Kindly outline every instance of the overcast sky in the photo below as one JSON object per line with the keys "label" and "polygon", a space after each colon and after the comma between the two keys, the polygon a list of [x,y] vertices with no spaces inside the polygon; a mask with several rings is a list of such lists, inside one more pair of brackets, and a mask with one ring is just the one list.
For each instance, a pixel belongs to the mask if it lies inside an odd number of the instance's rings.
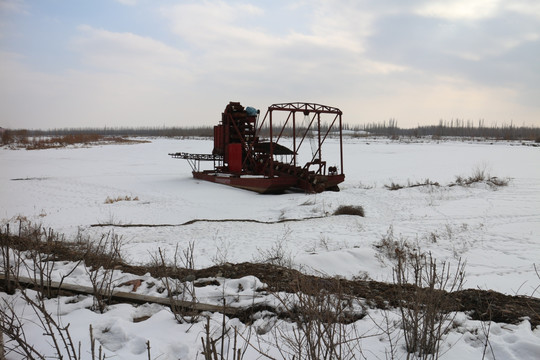
{"label": "overcast sky", "polygon": [[341,108],[346,123],[361,124],[396,119],[400,128],[437,123],[442,119],[483,120],[486,125],[509,123],[540,126],[540,0],[347,0],[249,1],[67,0],[0,0],[0,126],[11,128],[35,128],[149,126],[191,126],[215,124],[228,101],[237,101],[264,110],[273,103],[292,102],[313,102]]}

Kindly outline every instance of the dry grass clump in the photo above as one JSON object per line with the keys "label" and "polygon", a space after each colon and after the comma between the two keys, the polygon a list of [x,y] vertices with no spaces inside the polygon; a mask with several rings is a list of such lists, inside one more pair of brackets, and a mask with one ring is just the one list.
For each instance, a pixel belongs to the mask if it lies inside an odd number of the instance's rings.
{"label": "dry grass clump", "polygon": [[384,185],[385,188],[392,191],[403,189],[406,186],[396,183],[393,182],[389,185]]}
{"label": "dry grass clump", "polygon": [[485,183],[493,187],[498,187],[507,186],[510,181],[508,178],[502,179],[494,176],[490,176],[486,169],[481,167],[477,167],[469,177],[456,176],[456,181],[448,186],[453,186],[457,185],[462,186],[469,186],[478,183]]}
{"label": "dry grass clump", "polygon": [[399,190],[405,188],[411,188],[425,186],[435,186],[437,187],[441,185],[437,182],[434,182],[429,179],[425,179],[423,182],[419,182],[413,183],[409,181],[408,181],[407,185],[403,185],[396,183],[393,182],[389,185],[384,185],[385,188],[392,191]]}
{"label": "dry grass clump", "polygon": [[116,202],[125,201],[137,201],[139,200],[138,196],[132,197],[127,195],[125,196],[119,196],[115,198],[107,197],[105,201],[105,204],[112,204]]}
{"label": "dry grass clump", "polygon": [[380,240],[372,245],[377,251],[376,257],[381,263],[385,263],[386,261],[390,261],[392,263],[397,263],[399,257],[407,257],[416,251],[415,247],[408,242],[402,238],[395,238],[392,224],[388,229],[386,234],[382,236]]}
{"label": "dry grass clump", "polygon": [[489,185],[494,187],[498,187],[507,186],[511,180],[507,179],[503,179],[496,177],[482,177],[472,176],[468,177],[456,176],[455,184],[454,182],[448,186],[457,186],[455,185],[464,186],[468,186],[472,185],[476,183],[485,183]]}
{"label": "dry grass clump", "polygon": [[[458,186],[462,186],[464,187],[479,183],[484,183],[494,188],[509,185],[510,179],[506,178],[499,178],[494,176],[490,176],[485,168],[477,167],[479,168],[474,169],[471,175],[467,177],[459,175],[455,177],[455,181],[447,185],[449,187]],[[433,186],[437,187],[441,186],[439,182],[434,182],[428,179],[427,179],[422,182],[411,183],[410,181],[405,185],[393,182],[389,184],[384,185],[385,188],[392,191],[400,190],[406,188],[411,188],[425,186]]]}
{"label": "dry grass clump", "polygon": [[351,215],[363,217],[366,215],[362,206],[342,205],[341,205],[335,210],[334,215]]}
{"label": "dry grass clump", "polygon": [[486,182],[490,185],[498,187],[504,186],[508,186],[510,179],[507,178],[503,179],[496,177],[492,177]]}

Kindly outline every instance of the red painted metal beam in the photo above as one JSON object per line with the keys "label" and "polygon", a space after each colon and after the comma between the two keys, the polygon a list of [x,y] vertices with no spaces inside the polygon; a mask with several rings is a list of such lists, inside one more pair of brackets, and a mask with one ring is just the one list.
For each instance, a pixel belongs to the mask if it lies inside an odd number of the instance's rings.
{"label": "red painted metal beam", "polygon": [[305,113],[312,113],[310,112],[319,113],[329,113],[342,115],[342,111],[337,108],[315,103],[307,103],[295,102],[293,103],[288,103],[274,104],[269,106],[268,110],[285,111],[301,111]]}

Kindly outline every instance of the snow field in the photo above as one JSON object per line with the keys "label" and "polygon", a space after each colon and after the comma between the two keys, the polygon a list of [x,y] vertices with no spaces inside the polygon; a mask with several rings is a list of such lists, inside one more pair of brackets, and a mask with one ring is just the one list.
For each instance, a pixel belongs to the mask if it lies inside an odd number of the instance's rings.
{"label": "snow field", "polygon": [[[537,288],[540,282],[533,267],[540,266],[540,149],[512,143],[460,142],[455,141],[407,143],[373,139],[347,139],[344,149],[346,178],[339,193],[262,195],[193,179],[188,163],[166,156],[172,152],[209,153],[213,142],[206,140],[151,139],[152,143],[34,151],[0,149],[0,219],[16,228],[18,215],[65,234],[69,240],[78,232],[97,238],[111,230],[124,239],[123,256],[129,263],[142,264],[149,262],[159,247],[170,254],[176,247],[185,248],[192,241],[195,245],[195,265],[202,268],[218,262],[240,262],[257,260],[279,245],[295,267],[309,273],[390,281],[392,263],[381,256],[374,245],[389,236],[398,241],[403,241],[455,266],[460,258],[466,261],[466,288],[490,289],[508,294],[532,295],[538,297]],[[145,341],[150,339],[153,357],[195,359],[199,350],[203,322],[191,326],[177,324],[169,310],[159,306],[113,305],[104,315],[87,310],[91,297],[48,299],[50,309],[58,312],[85,349],[89,346],[88,325],[93,324],[97,338],[107,351],[121,359],[147,359]],[[485,358],[508,359],[531,359],[540,353],[539,329],[532,331],[527,321],[519,325],[491,324],[490,341],[494,351]],[[483,351],[483,324],[466,318],[466,314],[458,314],[459,326],[445,338],[446,358],[481,359]],[[199,301],[217,303],[224,295],[233,303],[271,300],[256,297],[254,289],[265,286],[253,278],[236,280],[220,279],[221,286],[197,289]],[[469,176],[479,169],[493,176],[511,179],[507,187],[493,188],[485,184],[447,187],[458,176]],[[383,336],[361,339],[366,358],[385,358],[388,342]],[[441,186],[417,187],[390,192],[383,185],[422,182],[427,179],[439,182]],[[383,323],[381,310],[370,310],[370,315],[356,323],[359,329],[373,331],[373,323]],[[331,216],[340,205],[362,206],[367,216]],[[88,276],[82,268],[73,273],[70,282],[88,284]],[[156,227],[91,227],[92,224],[122,224],[167,225]],[[262,222],[228,222],[202,221],[181,225],[193,219],[221,220],[246,219]],[[10,299],[31,322],[32,316],[17,297]],[[121,201],[105,204],[106,197],[138,197],[137,201]],[[45,351],[39,328],[28,332]],[[329,162],[336,153],[335,143],[322,153]],[[140,287],[140,293],[159,295],[155,287]],[[130,274],[115,274],[118,284],[132,279]],[[222,318],[215,313],[211,317],[216,327]],[[132,322],[137,318],[152,315],[142,322]],[[269,320],[263,318],[257,321],[264,327]],[[158,282],[148,276],[146,282]],[[257,358],[252,351],[247,358]],[[246,331],[236,320],[230,320]]]}

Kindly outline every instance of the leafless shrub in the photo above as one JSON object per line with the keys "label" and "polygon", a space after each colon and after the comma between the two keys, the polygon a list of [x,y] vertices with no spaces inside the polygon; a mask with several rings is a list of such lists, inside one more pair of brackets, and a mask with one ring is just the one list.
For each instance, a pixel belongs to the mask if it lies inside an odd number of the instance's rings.
{"label": "leafless shrub", "polygon": [[162,271],[165,275],[161,279],[165,287],[170,304],[170,308],[178,323],[193,323],[198,321],[198,313],[193,307],[179,306],[177,301],[187,302],[194,305],[197,301],[194,283],[195,278],[193,274],[195,269],[194,250],[194,242],[190,242],[186,248],[181,251],[177,244],[172,260],[168,258],[163,250],[159,247],[157,254],[153,256],[154,266],[162,267]]}
{"label": "leafless shrub", "polygon": [[334,215],[350,215],[364,217],[365,213],[363,207],[361,206],[344,205],[340,205],[334,212]]}
{"label": "leafless shrub", "polygon": [[[4,298],[0,304],[0,333],[4,333],[6,339],[3,349],[9,358],[11,354],[26,359],[48,359],[52,358],[74,360],[86,359],[81,350],[81,341],[75,342],[72,337],[69,330],[70,324],[63,325],[60,318],[56,319],[47,309],[44,297],[30,290],[20,289],[15,297],[11,302]],[[42,331],[43,336],[47,337],[51,353],[42,349],[37,349],[33,344],[32,339],[27,338],[25,328],[28,326],[38,326]],[[108,357],[101,345],[96,349],[96,340],[93,335],[93,329],[91,324],[89,327],[91,360],[104,360]],[[14,301],[22,301],[34,316],[31,321],[23,315],[28,312],[15,309]],[[150,360],[150,345],[147,341],[148,356]]]}
{"label": "leafless shrub", "polygon": [[3,345],[3,349],[8,355],[11,353],[31,359],[45,359],[43,355],[30,343],[26,336],[23,326],[24,321],[21,318],[20,312],[15,310],[13,304],[2,298],[2,302],[0,305],[0,332],[7,338]]}
{"label": "leafless shrub", "polygon": [[[44,297],[33,292],[30,293],[26,290],[20,290],[18,295],[36,316],[37,321],[33,323],[42,329],[43,335],[47,337],[56,357],[76,360],[81,359],[80,350],[80,342],[78,348],[74,343],[69,332],[69,324],[64,326],[47,311]],[[33,346],[31,340],[26,337],[24,326],[26,321],[14,307],[11,303],[4,299],[0,307],[0,330],[4,333],[7,338],[5,348],[8,356],[11,353],[31,359],[44,359],[48,358]],[[32,296],[31,294],[36,294],[36,296]]]}
{"label": "leafless shrub", "polygon": [[[0,333],[6,340],[2,348],[7,351],[6,356],[10,354],[32,359],[59,358],[76,360],[81,359],[81,342],[77,347],[69,332],[69,324],[64,326],[59,317],[55,317],[47,308],[47,299],[58,296],[65,278],[69,276],[84,259],[88,259],[94,265],[86,268],[93,286],[94,308],[103,312],[112,292],[112,277],[114,266],[121,262],[121,238],[113,234],[103,235],[97,244],[79,235],[75,243],[67,243],[63,237],[50,229],[46,230],[39,225],[35,225],[24,219],[20,218],[18,235],[11,235],[6,224],[6,231],[0,230],[0,238],[2,247],[2,258],[5,274],[11,274],[9,283],[18,290],[11,298],[4,298],[0,304]],[[47,338],[53,353],[42,354],[43,349],[37,350],[32,340],[26,337],[25,330],[28,326],[38,326]],[[58,257],[74,257],[78,260],[70,271],[62,275],[59,285],[52,286],[52,276]],[[105,360],[105,354],[100,347],[98,355],[94,351],[94,340],[92,340],[92,359]],[[19,276],[25,276],[24,282],[30,281],[30,285],[19,283]],[[30,319],[24,314],[34,314]],[[12,261],[7,263],[5,255]],[[26,290],[27,286],[34,290]]]}
{"label": "leafless shrub", "polygon": [[[42,259],[53,262],[57,261],[66,260],[77,262],[83,260],[86,265],[95,268],[108,265],[113,267],[124,265],[120,253],[99,251],[95,250],[96,244],[95,240],[86,235],[80,230],[72,241],[66,241],[64,235],[52,231],[51,229],[47,230],[39,224],[35,224],[23,217],[18,217],[10,221],[17,221],[19,226],[17,231],[8,233],[1,231],[4,227],[0,227],[0,232],[2,235],[2,241],[10,246],[12,252],[19,252],[24,253],[24,259],[28,260],[32,257],[31,253],[36,252],[41,254]],[[11,258],[18,258],[12,254]],[[28,268],[31,268],[28,261]],[[11,268],[15,267],[12,263]],[[103,238],[99,243],[104,241]],[[110,234],[102,237],[110,236]]]}
{"label": "leafless shrub", "polygon": [[397,358],[398,343],[401,337],[400,328],[400,322],[392,317],[389,311],[383,311],[381,314],[383,318],[382,322],[378,319],[373,318],[368,311],[366,314],[372,321],[375,326],[382,332],[387,339],[388,343],[388,347],[385,348],[385,359],[389,360],[393,360]]}
{"label": "leafless shrub", "polygon": [[0,248],[2,259],[2,271],[5,275],[4,284],[4,288],[7,294],[14,294],[14,287],[11,280],[11,276],[12,272],[18,273],[18,271],[13,271],[11,261],[11,238],[9,230],[9,224],[6,224],[6,228],[5,233],[0,227]]}
{"label": "leafless shrub", "polygon": [[[207,322],[204,326],[204,335],[201,339],[202,345],[202,354],[205,360],[224,360],[229,359],[236,360],[240,360],[244,359],[247,350],[250,344],[249,341],[251,332],[248,330],[247,338],[240,333],[237,327],[232,327],[232,339],[230,334],[231,328],[227,327],[225,315],[223,315],[221,325],[216,338],[212,331],[210,324],[210,317],[207,318]],[[238,344],[241,339],[242,345]]]}
{"label": "leafless shrub", "polygon": [[492,346],[490,340],[491,329],[492,309],[492,304],[488,302],[487,313],[488,321],[481,321],[480,323],[484,337],[485,340],[483,349],[482,360],[484,360],[486,356],[489,347],[489,350],[493,359],[496,359],[493,347]]}
{"label": "leafless shrub", "polygon": [[100,239],[96,244],[88,243],[88,252],[104,260],[100,267],[95,265],[89,267],[85,267],[87,274],[92,285],[94,302],[93,309],[101,313],[105,312],[107,305],[112,297],[114,269],[115,265],[122,262],[121,250],[123,243],[122,238],[116,234],[111,232],[102,235]]}
{"label": "leafless shrub", "polygon": [[[539,281],[540,281],[540,272],[538,268],[535,263],[533,263],[533,267],[535,271],[535,273]],[[535,296],[537,292],[539,288],[540,290],[540,283],[531,293],[530,298],[536,297]],[[535,310],[535,314],[537,314],[538,316],[538,314]],[[532,307],[531,308],[532,310]]]}
{"label": "leafless shrub", "polygon": [[52,273],[55,268],[57,260],[54,251],[55,244],[65,242],[64,237],[55,232],[51,229],[47,230],[42,228],[41,232],[39,226],[37,230],[34,234],[34,244],[31,249],[26,252],[26,258],[19,261],[26,267],[28,272],[28,264],[27,259],[31,259],[32,278],[37,287],[38,292],[47,298],[51,298],[57,296],[63,282],[77,267],[82,261],[81,259],[73,265],[71,270],[62,275],[58,289],[53,289],[51,285],[52,279]]}
{"label": "leafless shrub", "polygon": [[[34,288],[43,296],[50,298],[56,296],[59,291],[64,280],[72,273],[82,260],[80,260],[73,265],[72,270],[62,275],[60,282],[60,286],[56,289],[51,288],[52,274],[57,262],[56,254],[56,250],[59,244],[65,243],[64,236],[57,233],[52,230],[43,228],[39,225],[34,225],[25,219],[19,218],[19,237],[12,236],[9,232],[9,223],[7,224],[5,233],[0,230],[0,246],[2,254],[2,261],[5,278],[5,282],[6,292],[12,294],[19,281],[20,276],[27,276],[31,278],[34,284]],[[17,249],[21,244],[24,244],[23,249]]]}
{"label": "leafless shrub", "polygon": [[397,264],[393,270],[394,283],[396,287],[396,298],[401,319],[406,349],[411,359],[438,359],[440,351],[440,343],[443,337],[450,329],[454,315],[448,311],[451,302],[445,291],[451,292],[461,290],[463,286],[465,264],[460,261],[457,266],[455,272],[451,272],[450,265],[443,262],[439,265],[431,255],[414,251],[404,256],[399,256]]}
{"label": "leafless shrub", "polygon": [[[91,354],[91,356],[92,360],[96,360],[96,340],[93,334],[93,328],[91,324],[90,323],[89,327]],[[97,356],[97,360],[106,360],[106,356],[103,350],[101,343],[98,348]]]}
{"label": "leafless shrub", "polygon": [[272,345],[276,348],[283,359],[354,359],[363,357],[360,342],[362,336],[354,324],[358,320],[364,316],[364,311],[354,298],[344,294],[339,279],[329,279],[323,283],[311,281],[306,277],[298,277],[295,282],[297,289],[293,294],[278,293],[274,294],[287,319],[282,321],[272,328]]}

